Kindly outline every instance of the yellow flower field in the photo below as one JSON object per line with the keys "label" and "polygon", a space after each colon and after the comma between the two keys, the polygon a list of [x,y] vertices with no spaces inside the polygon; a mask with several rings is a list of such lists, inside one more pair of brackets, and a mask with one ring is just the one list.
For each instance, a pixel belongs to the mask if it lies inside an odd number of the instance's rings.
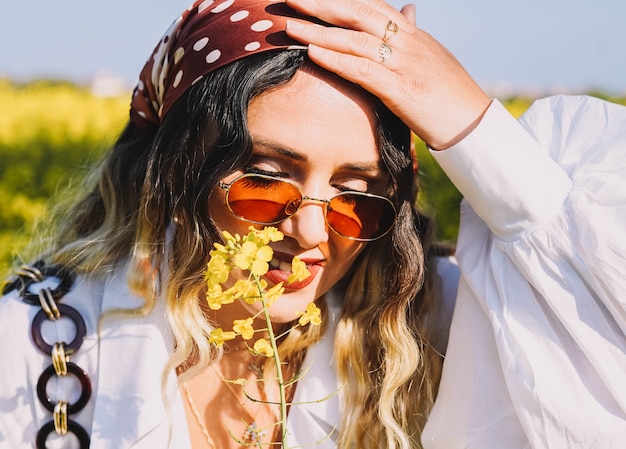
{"label": "yellow flower field", "polygon": [[18,146],[29,141],[39,140],[44,136],[53,146],[62,146],[68,141],[85,141],[97,143],[104,141],[111,141],[121,129],[127,119],[130,94],[118,97],[104,98],[94,96],[85,88],[81,88],[71,84],[40,81],[21,86],[17,85],[6,79],[0,79],[0,98],[2,98],[3,112],[0,116],[0,144],[8,146]]}
{"label": "yellow flower field", "polygon": [[44,216],[47,201],[53,195],[58,193],[74,174],[99,155],[117,136],[127,120],[130,93],[118,97],[104,98],[93,95],[88,89],[62,82],[39,81],[21,85],[0,78],[0,97],[3,111],[0,115],[0,200],[3,206],[0,210],[0,279],[4,278],[6,271],[13,261],[20,261],[20,253],[31,237],[31,230],[35,222]]}

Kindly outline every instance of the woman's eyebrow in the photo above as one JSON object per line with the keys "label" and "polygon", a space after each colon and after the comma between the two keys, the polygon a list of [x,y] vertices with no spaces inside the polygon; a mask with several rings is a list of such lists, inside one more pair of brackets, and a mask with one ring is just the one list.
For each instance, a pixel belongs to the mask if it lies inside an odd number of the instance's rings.
{"label": "woman's eyebrow", "polygon": [[[287,147],[275,141],[263,139],[259,139],[254,141],[253,145],[258,149],[262,149],[271,151],[285,157],[301,162],[307,162],[309,158],[308,154],[300,152],[290,147]],[[349,162],[341,165],[340,167],[342,170],[358,172],[377,172],[386,171],[382,161],[378,160],[379,161],[365,162]]]}
{"label": "woman's eyebrow", "polygon": [[261,148],[276,153],[280,155],[300,162],[305,162],[309,160],[308,155],[297,151],[295,149],[287,147],[277,142],[269,140],[259,139],[253,141],[253,146],[257,148]]}
{"label": "woman's eyebrow", "polygon": [[358,172],[365,172],[369,173],[374,172],[381,172],[386,171],[381,161],[373,161],[371,162],[365,162],[361,163],[357,162],[351,162],[343,164],[339,167],[343,170]]}

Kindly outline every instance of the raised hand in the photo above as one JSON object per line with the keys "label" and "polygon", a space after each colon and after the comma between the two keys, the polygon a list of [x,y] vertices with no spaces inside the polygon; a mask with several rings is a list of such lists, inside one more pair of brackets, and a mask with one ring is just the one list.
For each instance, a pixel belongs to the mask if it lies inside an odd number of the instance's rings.
{"label": "raised hand", "polygon": [[490,103],[490,99],[449,51],[431,36],[414,24],[414,6],[406,6],[400,12],[381,0],[286,0],[289,5],[300,12],[316,17],[337,27],[326,27],[303,22],[289,21],[287,29],[288,35],[309,45],[309,55],[314,62],[361,86],[379,98],[433,149],[445,149],[457,142],[475,127]]}

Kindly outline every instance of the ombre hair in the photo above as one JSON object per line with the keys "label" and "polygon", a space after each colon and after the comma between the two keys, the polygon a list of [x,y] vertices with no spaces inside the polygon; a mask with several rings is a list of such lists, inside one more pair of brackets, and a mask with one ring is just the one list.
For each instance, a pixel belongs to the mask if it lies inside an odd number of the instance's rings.
{"label": "ombre hair", "polygon": [[[177,101],[158,128],[143,131],[130,121],[116,143],[81,189],[83,195],[58,215],[56,231],[48,259],[85,275],[101,275],[124,263],[128,263],[129,286],[146,300],[144,306],[127,314],[149,314],[156,301],[164,300],[176,344],[162,379],[174,368],[190,376],[222,355],[207,341],[212,328],[199,305],[205,286],[203,275],[213,243],[221,241],[219,231],[209,212],[208,197],[220,180],[244,166],[251,156],[252,144],[247,125],[248,104],[259,94],[288,82],[300,70],[317,70],[301,49],[264,53],[240,59],[206,76]],[[381,158],[390,175],[392,188],[389,194],[399,213],[393,230],[378,241],[368,243],[348,273],[336,287],[343,311],[336,331],[335,354],[340,379],[347,386],[341,391],[343,408],[339,448],[418,448],[421,431],[435,397],[442,359],[432,347],[427,321],[433,303],[439,301],[430,251],[432,223],[414,210],[415,190],[407,128],[377,100],[370,96],[378,117],[377,136]],[[324,327],[296,328],[279,347],[282,359],[301,363],[308,347],[320,338]]]}

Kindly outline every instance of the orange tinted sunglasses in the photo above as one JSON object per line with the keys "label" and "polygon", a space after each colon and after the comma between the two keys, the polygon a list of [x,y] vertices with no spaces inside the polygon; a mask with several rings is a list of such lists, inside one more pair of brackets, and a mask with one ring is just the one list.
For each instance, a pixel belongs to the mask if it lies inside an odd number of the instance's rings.
{"label": "orange tinted sunglasses", "polygon": [[393,228],[397,214],[394,205],[388,198],[368,193],[352,191],[341,192],[329,199],[319,199],[303,195],[298,186],[287,180],[259,174],[243,174],[229,183],[220,182],[219,186],[226,191],[226,203],[231,212],[238,218],[258,224],[271,225],[279,223],[294,215],[299,209],[305,200],[323,203],[325,220],[329,228],[342,237],[358,241],[371,241],[381,238]]}

